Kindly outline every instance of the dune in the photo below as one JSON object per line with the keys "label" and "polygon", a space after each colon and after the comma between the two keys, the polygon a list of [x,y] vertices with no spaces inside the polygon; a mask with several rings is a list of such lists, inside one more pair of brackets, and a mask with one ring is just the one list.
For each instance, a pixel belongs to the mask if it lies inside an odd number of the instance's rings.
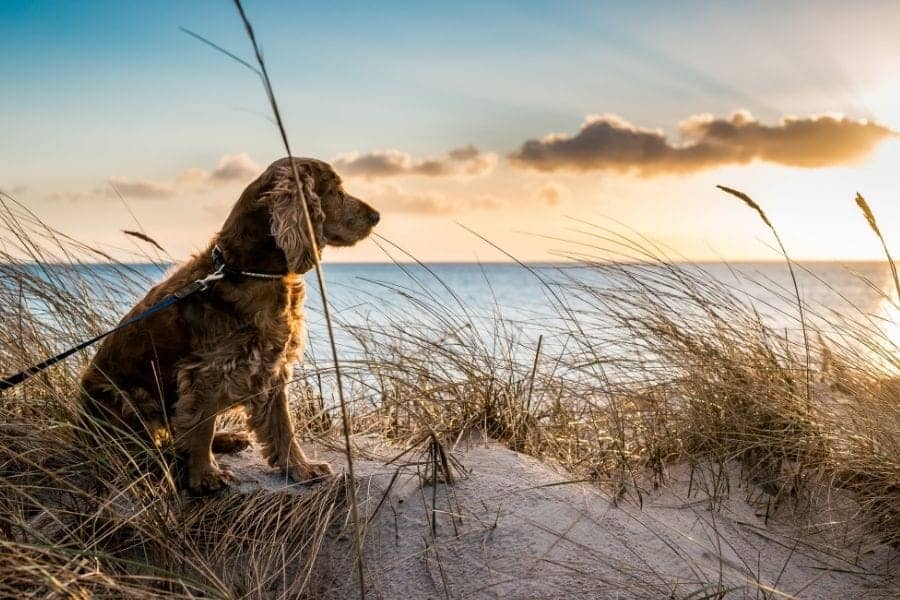
{"label": "dune", "polygon": [[[794,507],[788,498],[779,503],[743,477],[737,464],[718,474],[713,468],[670,467],[665,485],[615,500],[592,484],[577,481],[562,468],[512,451],[490,439],[471,438],[459,443],[453,454],[466,473],[458,472],[452,485],[440,481],[433,487],[424,460],[406,455],[399,464],[386,464],[398,453],[375,437],[357,439],[365,458],[355,461],[360,501],[369,522],[365,532],[365,559],[368,596],[374,598],[855,598],[888,597],[897,592],[897,553],[871,535],[851,548],[841,540],[854,530],[852,500],[830,497],[830,506],[841,506],[840,513],[816,514],[812,507]],[[316,595],[325,598],[347,598],[359,595],[350,525],[342,521],[347,528],[326,537],[314,570]],[[238,481],[231,494],[309,494],[316,486],[291,484],[268,467],[253,448],[220,460],[234,470]],[[314,446],[311,452],[341,468],[342,454]],[[272,539],[272,544],[289,544],[293,541]]]}

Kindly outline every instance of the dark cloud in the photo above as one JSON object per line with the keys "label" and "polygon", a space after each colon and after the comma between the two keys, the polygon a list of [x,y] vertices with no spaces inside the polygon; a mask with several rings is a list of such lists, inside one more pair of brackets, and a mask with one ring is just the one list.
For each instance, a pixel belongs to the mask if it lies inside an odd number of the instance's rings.
{"label": "dark cloud", "polygon": [[463,147],[451,150],[446,154],[453,160],[461,161],[470,160],[479,156],[481,152],[472,144]]}
{"label": "dark cloud", "polygon": [[574,171],[609,170],[633,171],[643,175],[692,172],[703,169],[758,160],[796,167],[823,167],[856,162],[868,155],[881,142],[898,134],[875,122],[828,115],[803,118],[787,117],[772,126],[762,124],[745,111],[738,111],[725,119],[696,114],[680,124],[681,144],[671,144],[662,131],[639,128],[615,115],[590,116],[575,135],[555,134],[527,141],[508,158],[515,166],[543,171],[569,170]]}
{"label": "dark cloud", "polygon": [[395,151],[382,151],[363,154],[350,154],[337,157],[334,162],[334,167],[347,176],[362,176],[370,178],[388,177],[405,173],[411,169],[411,160],[408,154]]}
{"label": "dark cloud", "polygon": [[454,149],[442,156],[435,158],[413,159],[409,154],[396,150],[376,151],[363,154],[356,153],[337,156],[333,162],[335,169],[345,176],[372,179],[411,175],[438,177],[463,174],[468,175],[480,175],[488,173],[496,166],[497,156],[491,153],[483,153],[473,146],[469,146]]}

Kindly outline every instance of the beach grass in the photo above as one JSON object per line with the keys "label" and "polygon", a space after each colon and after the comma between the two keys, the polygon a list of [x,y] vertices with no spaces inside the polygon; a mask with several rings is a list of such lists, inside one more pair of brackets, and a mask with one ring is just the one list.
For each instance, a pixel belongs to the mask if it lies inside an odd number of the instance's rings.
{"label": "beach grass", "polygon": [[[841,524],[838,544],[849,548],[873,536],[896,549],[900,544],[900,353],[884,322],[862,311],[834,313],[766,280],[754,282],[770,296],[783,298],[782,313],[795,320],[793,331],[773,330],[761,314],[765,310],[746,289],[718,279],[701,266],[675,262],[650,240],[586,224],[564,253],[568,263],[545,268],[523,267],[542,284],[550,311],[535,337],[499,314],[477,315],[443,282],[388,290],[396,299],[385,318],[344,324],[360,352],[344,363],[349,425],[354,435],[374,435],[402,451],[417,451],[431,467],[430,482],[449,486],[466,468],[453,462],[455,444],[470,433],[484,433],[516,451],[563,466],[575,480],[592,482],[618,502],[640,507],[649,486],[666,487],[669,469],[687,464],[711,510],[733,491],[717,474],[736,464],[771,513],[787,508],[810,528],[820,528],[837,495],[851,497],[858,510]],[[348,497],[359,483],[343,475],[299,496],[268,491],[189,500],[179,491],[179,472],[168,447],[146,447],[140,452],[107,442],[78,413],[78,375],[90,353],[84,353],[51,368],[0,397],[0,596],[317,597],[318,553],[327,539],[349,532]],[[123,299],[140,295],[151,283],[132,263],[152,261],[139,244],[132,259],[120,260],[49,227],[6,196],[0,204],[3,243],[0,255],[0,356],[7,375],[111,326]],[[294,381],[296,410],[304,436],[341,449],[340,407],[329,391],[334,366],[308,360]],[[800,302],[805,316],[790,310]]]}

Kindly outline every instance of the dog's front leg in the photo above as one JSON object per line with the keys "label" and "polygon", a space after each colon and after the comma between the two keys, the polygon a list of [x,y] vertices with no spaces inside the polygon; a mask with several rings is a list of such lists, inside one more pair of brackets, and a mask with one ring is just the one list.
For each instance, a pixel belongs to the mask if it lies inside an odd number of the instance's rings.
{"label": "dog's front leg", "polygon": [[217,411],[216,393],[218,384],[215,377],[208,372],[200,372],[189,366],[181,369],[178,375],[178,384],[179,396],[171,423],[173,430],[175,447],[185,461],[189,491],[196,494],[203,494],[221,490],[234,478],[230,471],[219,468],[211,451]]}
{"label": "dog's front leg", "polygon": [[328,463],[309,460],[296,440],[289,410],[287,394],[287,375],[278,378],[269,394],[251,403],[249,424],[262,446],[262,451],[271,466],[280,468],[296,481],[302,481],[334,473]]}

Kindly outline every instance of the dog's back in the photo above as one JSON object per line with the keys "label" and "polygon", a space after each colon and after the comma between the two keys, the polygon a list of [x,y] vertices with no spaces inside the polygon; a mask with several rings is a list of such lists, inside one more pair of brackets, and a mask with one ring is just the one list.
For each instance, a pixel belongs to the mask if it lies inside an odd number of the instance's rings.
{"label": "dog's back", "polygon": [[[177,397],[176,365],[179,360],[191,351],[191,335],[189,322],[185,317],[185,312],[190,312],[192,299],[188,299],[181,305],[166,309],[109,336],[104,340],[82,376],[82,402],[86,413],[133,432],[153,438],[165,424]],[[121,321],[127,320],[147,309],[202,275],[203,257],[195,257],[147,293]]]}

